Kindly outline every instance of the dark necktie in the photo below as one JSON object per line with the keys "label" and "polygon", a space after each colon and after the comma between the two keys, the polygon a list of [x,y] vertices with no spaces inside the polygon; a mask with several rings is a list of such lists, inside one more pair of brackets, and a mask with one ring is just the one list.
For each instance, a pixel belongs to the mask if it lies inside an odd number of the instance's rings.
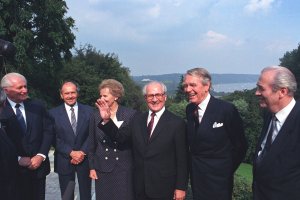
{"label": "dark necktie", "polygon": [[198,106],[197,106],[193,112],[193,116],[194,120],[195,128],[198,129],[200,122],[199,124],[199,119]]}
{"label": "dark necktie", "polygon": [[155,112],[152,112],[151,114],[151,118],[149,122],[147,127],[149,139],[150,139],[153,126],[154,122]]}
{"label": "dark necktie", "polygon": [[16,104],[15,106],[16,110],[16,113],[17,119],[19,123],[19,125],[20,125],[24,135],[26,132],[26,124],[22,113],[20,109],[21,104],[20,106],[20,104]]}
{"label": "dark necktie", "polygon": [[259,164],[261,161],[270,150],[272,142],[272,138],[275,130],[276,128],[276,123],[277,119],[275,115],[273,115],[271,119],[271,125],[269,130],[267,134],[267,137],[264,148],[263,149],[259,156],[257,158],[257,163]]}
{"label": "dark necktie", "polygon": [[75,114],[74,109],[73,107],[70,108],[71,114],[71,125],[75,135],[76,135],[76,131],[77,125]]}

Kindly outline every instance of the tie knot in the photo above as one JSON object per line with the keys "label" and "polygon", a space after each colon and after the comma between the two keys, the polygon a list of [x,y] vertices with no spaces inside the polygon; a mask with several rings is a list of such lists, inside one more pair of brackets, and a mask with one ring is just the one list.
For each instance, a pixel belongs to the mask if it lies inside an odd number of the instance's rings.
{"label": "tie knot", "polygon": [[15,106],[15,108],[19,108],[21,106],[18,102]]}
{"label": "tie knot", "polygon": [[278,120],[275,114],[273,114],[271,120],[275,122]]}
{"label": "tie knot", "polygon": [[73,112],[74,111],[74,107],[72,107],[69,109]]}
{"label": "tie knot", "polygon": [[153,112],[151,113],[151,117],[153,117],[157,114],[154,112]]}

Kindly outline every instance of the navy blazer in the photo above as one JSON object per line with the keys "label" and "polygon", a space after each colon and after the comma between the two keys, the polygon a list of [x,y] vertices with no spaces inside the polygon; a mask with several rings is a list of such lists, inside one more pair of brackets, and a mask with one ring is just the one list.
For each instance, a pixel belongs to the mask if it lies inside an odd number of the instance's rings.
{"label": "navy blazer", "polygon": [[[24,104],[26,119],[26,125],[27,127],[25,135],[24,135],[14,112],[8,101],[6,101],[6,104],[1,113],[2,117],[0,118],[6,119],[6,131],[11,140],[16,147],[18,157],[19,156],[34,157],[38,152],[46,156],[46,160],[42,162],[41,166],[37,169],[33,171],[32,175],[38,178],[42,178],[50,173],[50,164],[48,156],[48,153],[52,143],[53,138],[52,123],[48,113],[45,106],[42,102],[35,100],[28,99],[23,102]],[[25,168],[21,168],[24,170],[30,170]]]}
{"label": "navy blazer", "polygon": [[258,141],[255,154],[253,168],[253,184],[254,200],[293,200],[300,199],[300,122],[300,103],[296,101],[296,104],[288,116],[271,146],[270,150],[261,161],[259,165],[255,162],[262,142],[267,132],[271,117],[271,113],[266,114],[264,118],[264,123],[259,141]]}
{"label": "navy blazer", "polygon": [[231,104],[225,101],[211,97],[198,128],[195,127],[194,112],[197,107],[195,104],[189,104],[186,109],[188,141],[190,147],[191,163],[191,180],[194,198],[206,200],[217,199],[227,200],[231,198],[233,183],[233,175],[235,171],[244,158],[247,148],[247,143],[244,133],[243,122],[236,108]]}
{"label": "navy blazer", "polygon": [[[54,170],[58,173],[63,175],[72,174],[75,170],[75,166],[70,163],[71,159],[70,154],[72,150],[81,151],[87,154],[88,152],[88,131],[89,121],[91,116],[93,112],[93,108],[87,105],[82,104],[77,102],[78,106],[78,115],[76,133],[75,135],[74,133],[64,104],[50,110],[49,112],[51,116],[54,121],[54,131],[56,136],[55,151]],[[88,171],[88,162],[86,158],[83,162],[78,165],[76,165],[77,169],[83,168]]]}
{"label": "navy blazer", "polygon": [[175,189],[186,190],[188,177],[187,168],[187,153],[185,128],[185,121],[167,110],[165,110],[153,131],[151,138],[149,139],[147,128],[147,124],[148,112],[135,115],[128,126],[118,129],[111,120],[103,126],[100,122],[99,126],[108,136],[121,143],[132,143],[134,170],[134,188],[136,194],[146,193],[147,196],[151,198],[172,198]]}
{"label": "navy blazer", "polygon": [[[132,154],[130,145],[119,144],[117,141],[111,139],[100,129],[98,127],[99,122],[102,120],[98,110],[96,110],[91,118],[89,128],[89,136],[90,140],[89,147],[89,163],[90,169],[95,169],[100,172],[111,172],[117,167],[127,170],[132,169]],[[123,106],[119,106],[116,115],[118,121],[123,121],[123,122],[120,128],[127,126],[134,115],[136,111],[132,109]]]}

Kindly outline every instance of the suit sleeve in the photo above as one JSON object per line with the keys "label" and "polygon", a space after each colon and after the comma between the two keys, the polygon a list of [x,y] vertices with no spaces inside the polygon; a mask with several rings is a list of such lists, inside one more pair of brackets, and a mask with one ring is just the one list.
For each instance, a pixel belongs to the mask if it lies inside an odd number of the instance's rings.
{"label": "suit sleeve", "polygon": [[98,123],[98,128],[99,128],[107,135],[113,140],[114,140],[122,144],[129,142],[130,142],[131,135],[130,134],[130,127],[132,123],[133,120],[130,121],[129,126],[124,126],[119,129],[114,123],[111,119],[107,122],[107,123],[103,125],[102,122]]}
{"label": "suit sleeve", "polygon": [[47,156],[51,146],[53,142],[54,137],[53,122],[51,119],[50,115],[48,112],[45,107],[42,107],[41,115],[42,119],[42,124],[43,122],[42,128],[42,132],[43,136],[42,143],[38,152],[38,153],[42,153],[42,154]]}
{"label": "suit sleeve", "polygon": [[177,167],[177,172],[176,189],[185,190],[187,189],[188,176],[187,157],[188,153],[187,150],[186,131],[186,126],[184,121],[182,120],[180,120],[178,124],[178,127],[176,127],[175,139],[176,159],[177,164],[176,169]]}
{"label": "suit sleeve", "polygon": [[248,148],[247,140],[246,140],[244,131],[243,122],[237,109],[233,106],[232,108],[232,112],[230,114],[227,119],[230,120],[225,124],[230,124],[227,128],[228,133],[232,144],[233,146],[233,170],[235,171],[243,160],[246,154],[246,152]]}

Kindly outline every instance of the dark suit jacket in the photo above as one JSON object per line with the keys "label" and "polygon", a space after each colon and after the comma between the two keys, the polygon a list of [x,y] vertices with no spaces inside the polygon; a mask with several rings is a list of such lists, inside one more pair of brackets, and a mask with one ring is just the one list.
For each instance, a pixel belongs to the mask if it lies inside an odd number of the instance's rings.
{"label": "dark suit jacket", "polygon": [[300,105],[298,101],[288,116],[277,136],[273,142],[270,150],[261,161],[259,165],[255,162],[261,143],[265,136],[271,119],[271,114],[267,114],[264,119],[264,123],[261,136],[258,142],[255,155],[253,169],[253,184],[254,200],[293,200],[300,199],[300,122]]}
{"label": "dark suit jacket", "polygon": [[129,126],[122,128],[118,130],[112,121],[110,121],[104,125],[99,124],[100,128],[111,137],[122,143],[123,142],[131,142],[133,151],[134,163],[134,186],[136,194],[144,193],[151,198],[168,198],[173,197],[173,193],[175,189],[186,190],[188,177],[187,170],[187,154],[185,128],[185,122],[167,110],[165,110],[153,132],[150,140],[148,139],[147,126],[147,121],[148,113],[138,114],[132,119]]}
{"label": "dark suit jacket", "polygon": [[28,99],[23,102],[24,103],[26,118],[26,126],[27,124],[26,134],[24,135],[13,110],[8,101],[6,101],[6,105],[3,109],[2,114],[2,118],[7,119],[6,131],[9,137],[16,147],[18,156],[34,157],[38,152],[48,157],[42,162],[41,166],[37,169],[33,171],[23,167],[19,167],[19,171],[30,172],[31,176],[37,178],[45,178],[50,172],[50,165],[48,155],[49,150],[52,143],[53,135],[52,128],[52,124],[48,113],[43,103],[39,101],[35,100]]}
{"label": "dark suit jacket", "polygon": [[233,183],[233,175],[235,171],[244,158],[247,148],[247,143],[244,135],[243,122],[236,108],[231,104],[222,100],[216,99],[212,95],[208,104],[199,127],[195,128],[193,113],[197,106],[194,104],[189,104],[186,109],[187,122],[188,142],[190,147],[191,163],[191,179],[194,199],[209,200],[226,200],[231,198]]}
{"label": "dark suit jacket", "polygon": [[0,190],[1,198],[6,199],[15,199],[15,197],[16,189],[15,191],[16,184],[17,168],[18,164],[16,150],[15,146],[13,144],[2,127],[2,121],[0,124],[0,178]]}
{"label": "dark suit jacket", "polygon": [[88,159],[85,159],[80,165],[73,165],[70,163],[71,159],[70,154],[72,150],[81,151],[87,154],[88,152],[88,133],[89,121],[91,116],[93,112],[93,108],[89,106],[78,103],[78,117],[77,121],[76,136],[74,133],[64,104],[50,110],[49,112],[51,116],[54,121],[54,130],[56,136],[55,153],[55,167],[54,169],[58,174],[65,175],[71,174],[75,172],[75,166],[76,166],[76,170],[89,170],[88,165]]}

